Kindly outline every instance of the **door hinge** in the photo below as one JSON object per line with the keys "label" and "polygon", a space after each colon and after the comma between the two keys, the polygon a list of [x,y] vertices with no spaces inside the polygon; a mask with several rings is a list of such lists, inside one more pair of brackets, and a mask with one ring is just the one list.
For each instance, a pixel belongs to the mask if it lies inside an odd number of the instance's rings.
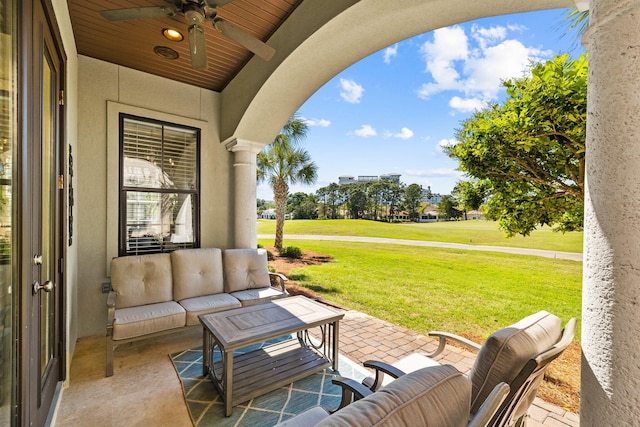
{"label": "door hinge", "polygon": [[64,90],[60,90],[59,93],[59,105],[64,106],[65,104],[65,97]]}
{"label": "door hinge", "polygon": [[64,258],[59,258],[59,268],[58,266],[59,272],[60,274],[64,274]]}
{"label": "door hinge", "polygon": [[64,175],[58,175],[58,189],[63,190],[64,188]]}

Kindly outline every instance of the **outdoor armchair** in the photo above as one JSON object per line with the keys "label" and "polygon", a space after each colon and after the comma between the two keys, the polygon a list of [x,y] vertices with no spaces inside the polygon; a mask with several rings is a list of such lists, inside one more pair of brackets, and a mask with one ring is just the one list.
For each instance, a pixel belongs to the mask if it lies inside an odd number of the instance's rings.
{"label": "outdoor armchair", "polygon": [[[485,427],[508,393],[509,387],[503,383],[497,385],[474,415],[470,416],[471,388],[471,381],[451,365],[439,365],[418,370],[410,373],[395,381],[377,392],[373,392],[358,382],[352,381],[353,387],[364,394],[363,398],[331,414],[319,405],[278,425],[278,427],[324,427],[339,426],[362,427],[376,426],[381,427],[418,426],[441,427]],[[344,380],[351,381],[337,376],[333,383],[340,383]]]}
{"label": "outdoor armchair", "polygon": [[[448,342],[454,342],[478,353],[469,377],[472,383],[472,398],[471,413],[475,414],[496,385],[503,381],[510,386],[510,392],[490,422],[489,426],[522,426],[528,410],[534,399],[548,364],[559,356],[573,340],[576,322],[572,317],[562,331],[560,318],[545,311],[540,311],[510,326],[493,333],[482,346],[466,339],[449,333],[432,332],[428,335],[439,338],[439,345],[435,352],[427,355],[415,353],[392,364],[376,361],[365,361],[364,366],[375,370],[375,376],[364,379],[363,384],[374,391],[407,373],[428,366],[438,365],[432,358],[441,353]],[[347,404],[349,399],[357,401],[363,395],[355,389],[343,387],[343,405]]]}

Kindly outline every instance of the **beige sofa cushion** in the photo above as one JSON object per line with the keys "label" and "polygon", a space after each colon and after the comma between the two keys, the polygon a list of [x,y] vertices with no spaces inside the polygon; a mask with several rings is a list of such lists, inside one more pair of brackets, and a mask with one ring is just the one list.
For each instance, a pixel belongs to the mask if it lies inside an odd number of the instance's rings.
{"label": "beige sofa cushion", "polygon": [[117,340],[126,339],[185,326],[186,314],[184,308],[180,306],[177,302],[162,302],[164,303],[151,304],[135,307],[116,309],[113,332],[113,340]]}
{"label": "beige sofa cushion", "polygon": [[242,306],[239,300],[229,294],[223,293],[218,294],[201,296],[201,297],[190,298],[179,301],[180,305],[184,307],[187,312],[186,322],[187,326],[196,325],[200,324],[198,317],[200,315],[222,311],[234,308],[238,308]]}
{"label": "beige sofa cushion", "polygon": [[173,296],[176,301],[208,295],[224,293],[224,284],[222,264],[222,250],[215,248],[201,248],[199,249],[192,249],[178,250],[171,253],[171,261],[173,272],[173,281],[174,285]]}
{"label": "beige sofa cushion", "polygon": [[271,285],[267,265],[267,252],[263,249],[226,249],[223,253],[224,279],[224,288],[225,292],[230,293],[247,289],[268,287]]}
{"label": "beige sofa cushion", "polygon": [[467,426],[471,396],[471,382],[451,365],[442,365],[420,369],[403,376],[365,398],[355,402],[340,410],[315,425],[324,427],[333,426],[377,426],[381,427],[402,426],[458,427]]}
{"label": "beige sofa cushion", "polygon": [[115,258],[111,261],[111,285],[116,294],[116,307],[121,308],[132,307],[163,302],[172,301],[173,297],[172,284],[172,275],[170,255],[166,254],[154,254],[138,256],[126,256]]}
{"label": "beige sofa cushion", "polygon": [[545,311],[541,311],[523,319],[515,324],[495,332],[484,343],[478,354],[473,368],[469,376],[473,385],[473,396],[471,413],[475,414],[496,385],[502,381],[510,383],[524,366],[527,360],[554,345],[561,338],[561,319]]}

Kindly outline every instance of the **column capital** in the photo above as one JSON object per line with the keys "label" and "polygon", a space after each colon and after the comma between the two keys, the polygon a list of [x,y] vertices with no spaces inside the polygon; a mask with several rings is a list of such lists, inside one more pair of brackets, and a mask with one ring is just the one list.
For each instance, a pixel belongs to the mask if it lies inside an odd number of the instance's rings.
{"label": "column capital", "polygon": [[242,139],[234,137],[232,137],[223,142],[227,150],[231,152],[248,151],[257,154],[268,144],[260,143]]}

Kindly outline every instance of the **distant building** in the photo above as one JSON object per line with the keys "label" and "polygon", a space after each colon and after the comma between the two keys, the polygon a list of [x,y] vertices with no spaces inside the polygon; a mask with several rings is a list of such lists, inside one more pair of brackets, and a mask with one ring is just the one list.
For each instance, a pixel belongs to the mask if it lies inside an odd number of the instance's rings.
{"label": "distant building", "polygon": [[420,212],[419,221],[420,222],[437,222],[438,220],[437,206],[435,204],[431,204],[424,209]]}
{"label": "distant building", "polygon": [[275,209],[267,209],[263,211],[262,212],[260,216],[263,219],[276,219],[276,216]]}
{"label": "distant building", "polygon": [[399,174],[383,174],[385,175],[380,175],[379,179],[383,181],[388,181],[399,182],[400,180],[401,175]]}
{"label": "distant building", "polygon": [[359,182],[352,176],[340,176],[339,179],[338,184],[340,185],[354,183]]}
{"label": "distant building", "polygon": [[399,182],[401,175],[397,174],[390,173],[377,176],[359,176],[356,178],[353,176],[340,176],[338,180],[339,185],[349,184],[361,182],[371,182],[384,181]]}
{"label": "distant building", "polygon": [[430,204],[435,205],[437,205],[442,199],[442,195],[438,193],[432,193],[429,185],[427,188],[422,190],[423,201]]}

